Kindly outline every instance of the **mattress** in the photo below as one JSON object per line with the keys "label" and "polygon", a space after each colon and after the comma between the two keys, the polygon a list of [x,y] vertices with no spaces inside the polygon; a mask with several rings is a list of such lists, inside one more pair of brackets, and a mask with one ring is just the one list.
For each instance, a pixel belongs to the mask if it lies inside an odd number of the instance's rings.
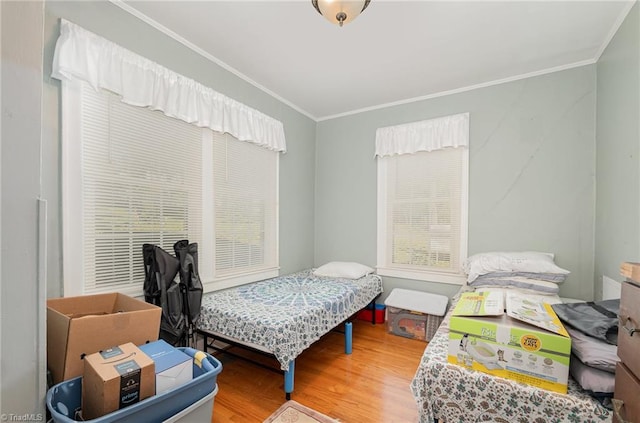
{"label": "mattress", "polygon": [[612,412],[606,408],[582,389],[573,379],[569,378],[568,394],[561,394],[479,372],[475,372],[447,362],[448,341],[450,316],[456,302],[456,296],[450,309],[435,335],[425,350],[418,368],[411,384],[411,390],[418,407],[420,423],[432,423],[437,419],[441,422],[472,423],[479,422],[543,423],[562,422],[588,423],[595,422],[611,422]]}
{"label": "mattress", "polygon": [[382,283],[379,276],[371,274],[356,280],[315,276],[311,269],[204,295],[202,305],[199,329],[266,351],[274,355],[284,371],[296,357],[318,339],[374,300],[382,291]]}

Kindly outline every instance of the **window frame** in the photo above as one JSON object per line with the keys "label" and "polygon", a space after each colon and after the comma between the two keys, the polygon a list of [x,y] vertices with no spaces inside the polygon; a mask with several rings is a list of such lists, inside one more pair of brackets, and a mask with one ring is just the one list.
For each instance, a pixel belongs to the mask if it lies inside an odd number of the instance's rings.
{"label": "window frame", "polygon": [[[61,84],[61,175],[62,205],[63,295],[67,296],[97,294],[109,292],[119,292],[130,296],[139,297],[143,295],[143,281],[124,287],[108,287],[104,289],[87,290],[84,281],[84,263],[83,240],[84,234],[82,168],[82,86],[86,82],[63,80]],[[214,200],[213,193],[213,129],[202,128],[203,149],[202,154],[202,240],[198,241],[199,247],[199,271],[205,293],[279,276],[279,172],[280,154],[275,152],[275,200],[273,215],[273,244],[265,248],[273,248],[274,265],[251,271],[222,277],[215,277],[215,236],[212,216]],[[210,259],[206,259],[202,254],[203,249],[209,252]],[[264,148],[256,144],[255,148]]]}
{"label": "window frame", "polygon": [[462,165],[460,170],[461,184],[460,213],[460,233],[458,257],[460,268],[457,272],[436,271],[430,268],[415,266],[395,264],[391,263],[391,246],[388,242],[391,228],[388,224],[388,198],[387,185],[390,177],[388,157],[378,157],[377,162],[377,263],[376,270],[379,275],[398,278],[458,285],[463,285],[467,279],[461,266],[468,254],[468,208],[469,186],[469,149],[465,147],[459,147],[462,155],[461,159]]}

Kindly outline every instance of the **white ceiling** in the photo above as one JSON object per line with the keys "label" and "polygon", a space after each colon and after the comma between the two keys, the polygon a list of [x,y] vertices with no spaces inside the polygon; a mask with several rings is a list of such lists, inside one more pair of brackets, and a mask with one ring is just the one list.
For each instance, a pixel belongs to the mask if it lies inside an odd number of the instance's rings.
{"label": "white ceiling", "polygon": [[595,62],[630,9],[634,1],[553,0],[543,1],[410,1],[372,0],[368,8],[353,22],[341,28],[330,23],[317,13],[309,1],[126,1],[112,0],[118,5],[178,39],[185,44],[314,119],[320,120],[392,104],[396,104]]}

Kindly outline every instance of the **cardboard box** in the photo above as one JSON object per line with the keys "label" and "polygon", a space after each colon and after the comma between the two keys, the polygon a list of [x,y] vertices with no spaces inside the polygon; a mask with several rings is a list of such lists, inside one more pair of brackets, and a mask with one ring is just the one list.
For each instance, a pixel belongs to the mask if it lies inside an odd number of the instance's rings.
{"label": "cardboard box", "polygon": [[155,394],[155,376],[154,361],[132,343],[127,343],[88,355],[84,358],[84,369],[82,383],[82,416],[84,420],[96,419],[110,413],[137,403]]}
{"label": "cardboard box", "polygon": [[155,365],[156,381],[156,394],[160,394],[164,392],[189,382],[193,379],[193,359],[188,355],[176,348],[175,348],[163,340],[157,341],[142,345],[139,348],[153,360]]}
{"label": "cardboard box", "polygon": [[632,281],[637,282],[635,283],[640,283],[640,263],[632,262],[623,262],[620,266],[620,271],[621,275]]}
{"label": "cardboard box", "polygon": [[443,319],[448,303],[448,297],[431,293],[395,288],[385,301],[387,328],[388,332],[399,336],[426,341],[430,341],[435,334]]}
{"label": "cardboard box", "polygon": [[571,348],[571,339],[550,305],[515,295],[508,296],[506,302],[507,314],[503,310],[502,293],[498,292],[485,293],[463,293],[451,316],[448,355],[448,362],[475,370],[557,392],[566,393],[569,371],[569,364]]}
{"label": "cardboard box", "polygon": [[68,379],[83,375],[83,356],[114,346],[130,342],[138,345],[158,340],[161,314],[161,308],[156,306],[119,293],[104,294],[51,299],[47,300],[47,364],[55,384]]}

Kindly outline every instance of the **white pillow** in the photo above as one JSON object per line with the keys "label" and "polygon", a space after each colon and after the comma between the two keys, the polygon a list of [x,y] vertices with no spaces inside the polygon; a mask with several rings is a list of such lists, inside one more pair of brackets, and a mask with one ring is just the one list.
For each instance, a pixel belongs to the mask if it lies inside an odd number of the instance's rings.
{"label": "white pillow", "polygon": [[464,271],[468,274],[468,282],[475,280],[478,276],[493,272],[524,272],[543,273],[570,274],[568,270],[561,268],[554,263],[554,255],[551,253],[535,252],[488,252],[474,255],[466,259],[463,266]]}
{"label": "white pillow", "polygon": [[521,277],[505,277],[503,278],[497,278],[487,279],[479,278],[467,283],[471,286],[514,288],[526,289],[548,294],[557,294],[559,291],[559,286],[555,283],[536,279]]}
{"label": "white pillow", "polygon": [[330,262],[315,269],[313,273],[318,276],[322,276],[352,279],[358,279],[370,273],[374,273],[374,269],[362,264],[354,262],[339,262]]}

